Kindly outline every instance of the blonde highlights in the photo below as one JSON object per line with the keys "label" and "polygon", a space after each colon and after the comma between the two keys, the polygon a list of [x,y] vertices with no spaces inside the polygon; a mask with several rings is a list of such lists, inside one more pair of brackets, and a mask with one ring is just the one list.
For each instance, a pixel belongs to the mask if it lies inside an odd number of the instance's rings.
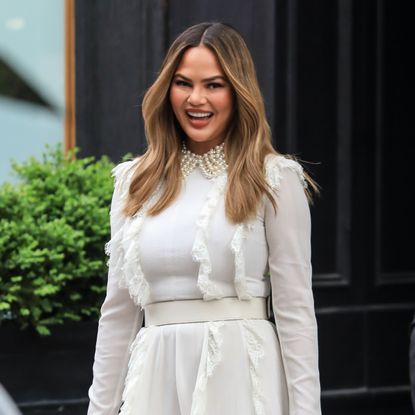
{"label": "blonde highlights", "polygon": [[[189,48],[204,45],[214,52],[234,93],[234,115],[227,132],[224,149],[228,167],[228,179],[225,200],[225,214],[232,223],[240,223],[255,216],[258,204],[264,194],[269,198],[275,209],[276,205],[272,192],[265,179],[264,161],[267,154],[279,154],[272,146],[270,127],[267,122],[263,98],[259,88],[255,68],[249,51],[241,35],[231,26],[220,23],[202,23],[186,29],[171,45],[162,64],[158,77],[145,94],[142,105],[146,137],[148,145],[146,151],[139,159],[131,183],[124,213],[130,216],[140,209],[153,193],[161,181],[164,185],[160,197],[148,211],[148,215],[156,215],[166,208],[178,197],[181,187],[181,177],[180,162],[181,142],[185,138],[180,126],[176,120],[169,99],[169,92],[175,72],[184,54]],[[308,184],[307,196],[310,203],[312,199],[310,188],[318,193],[317,184],[305,173]]]}

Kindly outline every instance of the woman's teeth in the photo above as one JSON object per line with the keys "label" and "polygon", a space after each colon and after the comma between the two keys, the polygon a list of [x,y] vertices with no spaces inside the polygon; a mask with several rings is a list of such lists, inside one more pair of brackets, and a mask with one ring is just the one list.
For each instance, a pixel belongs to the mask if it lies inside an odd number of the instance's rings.
{"label": "woman's teeth", "polygon": [[198,112],[187,112],[187,115],[191,117],[192,118],[201,119],[205,119],[210,118],[213,114],[214,113],[208,112],[204,113]]}

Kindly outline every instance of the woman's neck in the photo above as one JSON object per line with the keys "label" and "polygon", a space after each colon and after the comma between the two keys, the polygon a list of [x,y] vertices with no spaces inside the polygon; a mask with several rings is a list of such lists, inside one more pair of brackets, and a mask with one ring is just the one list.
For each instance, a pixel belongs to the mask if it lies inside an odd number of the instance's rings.
{"label": "woman's neck", "polygon": [[223,142],[223,140],[218,140],[203,142],[197,142],[193,140],[188,139],[187,138],[185,142],[188,150],[195,154],[202,155],[206,153]]}

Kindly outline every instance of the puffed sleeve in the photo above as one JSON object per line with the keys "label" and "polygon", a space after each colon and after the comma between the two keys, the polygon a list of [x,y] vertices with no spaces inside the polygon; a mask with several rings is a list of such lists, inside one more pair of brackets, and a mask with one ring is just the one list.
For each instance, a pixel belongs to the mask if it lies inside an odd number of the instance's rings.
{"label": "puffed sleeve", "polygon": [[111,205],[110,221],[111,225],[111,239],[106,247],[107,253],[110,257],[108,264],[108,276],[106,296],[101,308],[101,315],[99,320],[93,371],[93,381],[88,392],[90,401],[88,409],[88,415],[116,415],[119,411],[124,384],[127,371],[131,345],[143,323],[143,311],[138,308],[130,297],[128,290],[119,286],[122,258],[120,250],[122,227],[125,220],[120,213],[126,192],[125,174],[133,161],[127,161],[116,166],[113,171],[115,178],[115,185]]}
{"label": "puffed sleeve", "polygon": [[311,241],[311,222],[310,211],[304,188],[306,184],[301,166],[298,162],[278,156],[270,166],[268,173],[276,196],[277,208],[276,215],[269,199],[265,206],[265,224],[269,255],[268,263],[271,281],[273,310],[283,359],[289,399],[289,415],[321,415],[317,329],[312,288]]}

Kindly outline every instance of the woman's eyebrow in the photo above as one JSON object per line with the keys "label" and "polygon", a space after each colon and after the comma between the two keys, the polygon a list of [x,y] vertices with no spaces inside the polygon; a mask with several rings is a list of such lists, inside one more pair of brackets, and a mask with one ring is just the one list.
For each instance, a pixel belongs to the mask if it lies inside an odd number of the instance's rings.
{"label": "woman's eyebrow", "polygon": [[[226,81],[226,79],[221,75],[216,75],[211,77],[203,79],[202,82],[206,82],[215,80],[216,79],[220,79],[224,81]],[[191,79],[179,73],[176,73],[174,77],[180,77],[187,81],[191,82]]]}

